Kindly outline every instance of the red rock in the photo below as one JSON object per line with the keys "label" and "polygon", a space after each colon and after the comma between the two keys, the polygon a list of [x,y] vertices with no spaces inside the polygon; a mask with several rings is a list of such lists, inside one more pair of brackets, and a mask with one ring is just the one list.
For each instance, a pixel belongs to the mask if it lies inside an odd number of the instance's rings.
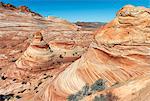
{"label": "red rock", "polygon": [[[97,79],[102,79],[106,80],[107,89],[102,91],[97,91],[88,96],[84,96],[81,100],[86,101],[91,101],[100,94],[103,94],[105,97],[109,93],[116,96],[118,101],[149,101],[149,89],[150,55],[150,40],[149,31],[150,11],[148,8],[140,7],[136,7],[129,5],[127,5],[120,10],[117,14],[116,18],[112,21],[104,26],[100,28],[92,34],[87,31],[82,30],[78,30],[79,27],[64,20],[59,19],[51,17],[47,18],[43,18],[39,16],[35,16],[29,15],[25,13],[26,17],[25,17],[18,13],[17,17],[16,15],[17,10],[11,13],[15,16],[12,16],[7,19],[6,14],[11,11],[1,8],[5,11],[0,11],[3,15],[1,19],[5,23],[2,25],[6,26],[7,20],[22,16],[23,18],[21,21],[17,19],[14,22],[18,21],[20,25],[16,26],[18,23],[11,22],[10,25],[14,24],[15,25],[12,29],[10,26],[0,28],[3,34],[0,41],[4,44],[1,49],[0,52],[1,53],[0,58],[2,60],[2,64],[0,66],[2,69],[0,73],[3,74],[2,78],[5,78],[0,85],[1,86],[0,93],[1,94],[9,93],[20,94],[22,98],[18,100],[23,101],[29,100],[34,101],[65,101],[68,96],[77,92],[87,83],[91,86]],[[11,56],[9,55],[15,56],[16,53],[19,58],[16,62],[7,62]],[[14,51],[14,49],[19,49],[23,45],[28,48],[22,53],[18,50]],[[28,40],[25,37],[29,36],[29,32],[35,33],[33,39],[31,35],[30,40]],[[9,36],[10,31],[11,29],[14,33]],[[18,31],[25,34],[18,35]],[[27,8],[21,8],[26,12]],[[13,78],[17,80],[16,82],[13,82]],[[28,44],[31,39],[30,46]],[[20,41],[19,38],[23,38]],[[19,43],[21,45],[15,45]],[[23,22],[22,24],[19,22]],[[10,59],[14,61],[16,60]],[[26,25],[28,26],[21,26]]]}
{"label": "red rock", "polygon": [[42,70],[40,71],[50,69],[50,65],[51,66],[53,62],[52,59],[54,58],[51,58],[55,56],[54,55],[50,49],[49,45],[43,40],[43,36],[42,35],[40,32],[36,32],[38,33],[35,33],[33,40],[30,45],[24,53],[16,62],[17,67],[24,70],[26,70],[37,71]]}
{"label": "red rock", "polygon": [[22,12],[30,12],[29,8],[25,6],[21,6],[17,8]]}
{"label": "red rock", "polygon": [[[61,99],[61,101],[65,101],[68,96],[77,92],[82,89],[83,86],[87,83],[91,85],[97,80],[101,78],[107,81],[106,84],[110,92],[115,95],[116,94],[119,99],[116,101],[124,101],[128,100],[129,101],[133,100],[140,101],[145,101],[146,97],[149,98],[148,95],[142,97],[138,97],[139,99],[134,98],[139,95],[132,96],[133,91],[137,94],[144,94],[144,90],[149,87],[144,85],[149,85],[149,79],[146,77],[146,80],[143,85],[139,83],[141,83],[145,78],[141,78],[142,80],[137,79],[145,75],[147,75],[150,70],[150,63],[149,58],[150,60],[149,47],[150,49],[149,28],[146,26],[149,26],[149,8],[129,6],[131,5],[123,7],[117,14],[117,17],[112,21],[96,32],[95,39],[96,41],[91,44],[88,50],[80,59],[76,61],[72,64],[64,71],[59,74],[57,78],[53,81],[51,85],[48,86],[43,95],[43,100],[58,101]],[[116,83],[121,84],[125,82],[129,82],[128,83],[118,88],[114,88],[114,91],[112,86]],[[93,95],[83,100],[86,101],[92,101]],[[134,91],[131,87],[135,85],[137,87],[132,87],[139,90]],[[135,84],[131,84],[133,79],[135,79]],[[140,92],[141,89],[143,92]]]}
{"label": "red rock", "polygon": [[[0,87],[0,94],[13,93],[14,97],[9,100],[20,100],[27,101],[23,99],[34,99],[33,95],[34,96],[38,95],[41,91],[45,85],[49,84],[49,82],[53,80],[56,76],[66,68],[74,61],[81,57],[81,56],[87,49],[89,45],[93,38],[93,34],[90,33],[93,31],[78,31],[78,26],[67,21],[59,18],[55,19],[48,19],[40,16],[24,6],[20,8],[11,6],[7,7],[5,5],[7,4],[0,3],[0,23],[1,21],[0,30],[0,77],[6,78],[5,80],[1,80]],[[18,99],[14,96],[19,96],[22,98]],[[42,37],[39,32],[38,34],[39,30],[42,33]]]}

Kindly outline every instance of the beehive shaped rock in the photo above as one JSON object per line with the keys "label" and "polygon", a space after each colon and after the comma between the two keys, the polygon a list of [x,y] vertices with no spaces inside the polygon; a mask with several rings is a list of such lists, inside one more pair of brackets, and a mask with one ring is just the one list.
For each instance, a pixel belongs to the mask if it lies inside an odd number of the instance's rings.
{"label": "beehive shaped rock", "polygon": [[49,46],[43,39],[43,37],[41,33],[39,32],[38,32],[34,34],[34,37],[30,45],[24,53],[16,62],[17,67],[21,69],[26,70],[36,71],[40,70],[51,69],[48,67],[50,67],[52,63],[52,59],[53,55],[51,50]]}

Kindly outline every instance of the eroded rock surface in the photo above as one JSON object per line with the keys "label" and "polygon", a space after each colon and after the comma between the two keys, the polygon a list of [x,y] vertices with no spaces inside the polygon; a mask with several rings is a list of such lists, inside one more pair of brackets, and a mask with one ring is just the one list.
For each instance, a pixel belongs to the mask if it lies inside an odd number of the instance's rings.
{"label": "eroded rock surface", "polygon": [[[130,101],[136,98],[132,96],[133,92],[145,94],[139,91],[149,87],[144,85],[149,85],[149,80],[143,81],[144,82],[143,86],[142,84],[138,87],[141,81],[141,80],[137,79],[144,75],[148,75],[150,70],[150,37],[149,39],[150,31],[149,25],[150,17],[150,9],[142,7],[136,7],[129,5],[127,5],[120,10],[117,14],[116,18],[112,21],[96,32],[95,38],[95,42],[93,42],[87,52],[79,59],[70,65],[65,71],[61,72],[58,76],[46,89],[45,94],[43,94],[43,100],[50,101],[58,101],[63,100],[65,101],[68,95],[73,94],[79,91],[86,83],[91,84],[100,78],[106,80],[107,89],[112,89],[109,91],[113,94],[117,93],[116,94],[119,101],[123,101],[126,100]],[[144,95],[146,96],[140,97],[135,101],[146,101],[146,97],[149,95]],[[121,84],[125,84],[120,87],[113,91],[113,84],[114,85],[118,85]],[[84,101],[91,101],[95,98],[91,99],[89,96],[86,100],[85,98]],[[135,84],[136,87],[130,88]],[[137,83],[131,84],[135,81]],[[134,88],[140,90],[133,90]],[[148,78],[142,78],[143,80]],[[122,93],[118,91],[122,90]],[[126,92],[127,89],[129,89],[127,93]],[[127,84],[123,83],[127,82]],[[137,96],[139,95],[134,95]]]}
{"label": "eroded rock surface", "polygon": [[38,33],[35,33],[34,37],[30,45],[24,53],[16,62],[16,64],[19,69],[28,70],[34,71],[45,70],[50,69],[49,67],[52,65],[53,61],[54,53],[53,55],[52,51],[49,46],[43,39],[43,37],[41,33],[40,32],[36,32]]}
{"label": "eroded rock surface", "polygon": [[[150,14],[150,9],[142,7],[136,7],[129,5],[127,5],[118,12],[116,18],[95,32],[80,30],[79,27],[64,20],[53,17],[44,18],[40,16],[32,16],[25,13],[20,13],[11,9],[0,8],[2,16],[1,21],[4,23],[1,28],[0,41],[2,44],[0,51],[0,60],[2,61],[0,65],[1,80],[0,87],[0,93],[2,98],[9,98],[9,100],[28,101],[66,101],[68,96],[76,93],[82,89],[87,84],[92,85],[96,80],[101,79],[105,80],[106,88],[102,91],[95,91],[95,93],[90,94],[79,100],[88,101],[92,101],[97,95],[103,94],[103,96],[113,94],[118,101],[130,101],[134,100],[139,101],[148,101],[149,97],[149,92],[150,50]],[[22,19],[17,19],[16,21],[17,16],[22,17]],[[23,11],[29,11],[23,7]],[[15,17],[15,23],[12,22]],[[12,27],[11,23],[16,26]],[[28,25],[21,27],[26,24]],[[21,28],[17,26],[18,24]]]}
{"label": "eroded rock surface", "polygon": [[[81,31],[79,30],[80,28],[74,24],[71,23],[65,20],[63,20],[59,18],[49,17],[50,18],[45,18],[41,16],[36,15],[32,15],[30,11],[27,7],[16,7],[12,5],[8,7],[8,6],[5,5],[7,4],[1,3],[0,12],[0,24],[1,22],[0,29],[0,54],[5,58],[0,58],[2,62],[1,63],[0,65],[2,66],[6,65],[5,63],[7,62],[7,65],[11,60],[12,61],[17,60],[27,48],[29,46],[31,39],[32,41],[33,34],[39,31],[43,32],[43,36],[48,44],[57,42],[58,43],[62,43],[64,42],[68,44],[73,43],[74,43],[73,48],[77,46],[81,47],[83,49],[80,49],[85,51],[88,47],[93,38],[93,36],[92,31]],[[23,13],[22,10],[17,10],[19,9],[23,9]],[[14,9],[10,9],[10,7],[12,8]],[[88,37],[88,38],[85,37],[89,36]]]}
{"label": "eroded rock surface", "polygon": [[[48,17],[50,18],[45,18],[33,12],[25,6],[18,7],[12,6],[14,5],[8,4],[0,3],[0,24],[1,22],[0,29],[0,100],[8,99],[10,100],[20,100],[25,101],[24,98],[30,100],[30,98],[37,101],[37,100],[38,93],[42,93],[45,87],[61,72],[73,62],[79,58],[80,58],[82,54],[86,51],[93,39],[92,31],[80,31],[80,27],[65,20],[58,18]],[[41,101],[41,98],[38,99]]]}

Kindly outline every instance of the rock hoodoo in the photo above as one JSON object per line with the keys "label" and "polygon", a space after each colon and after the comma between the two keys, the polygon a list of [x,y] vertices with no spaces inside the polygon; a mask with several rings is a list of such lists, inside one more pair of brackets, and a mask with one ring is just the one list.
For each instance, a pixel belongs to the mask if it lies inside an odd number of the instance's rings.
{"label": "rock hoodoo", "polygon": [[43,39],[43,37],[41,33],[39,32],[38,32],[34,34],[34,37],[30,45],[24,53],[16,62],[17,67],[21,69],[29,70],[34,71],[49,69],[50,69],[49,67],[51,66],[52,62],[52,57],[54,56],[49,46]]}

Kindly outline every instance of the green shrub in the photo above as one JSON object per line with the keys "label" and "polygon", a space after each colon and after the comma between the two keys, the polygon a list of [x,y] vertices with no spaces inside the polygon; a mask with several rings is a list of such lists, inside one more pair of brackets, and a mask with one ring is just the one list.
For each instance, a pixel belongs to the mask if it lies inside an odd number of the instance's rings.
{"label": "green shrub", "polygon": [[78,94],[76,95],[71,94],[73,95],[68,96],[67,101],[79,101],[79,97],[80,97]]}
{"label": "green shrub", "polygon": [[95,96],[94,100],[92,101],[107,101],[106,96],[105,96],[101,94],[100,96]]}
{"label": "green shrub", "polygon": [[105,89],[106,88],[105,83],[105,81],[101,79],[100,79],[96,81],[95,82],[95,83],[90,86],[87,84],[79,91],[77,93],[73,94],[72,94],[69,96],[68,96],[67,100],[70,101],[78,101],[82,99],[86,96],[88,96],[97,91],[100,91]]}
{"label": "green shrub", "polygon": [[110,92],[109,92],[107,93],[106,94],[106,95],[101,94],[100,96],[95,96],[94,100],[92,101],[117,101],[118,99],[118,97],[114,95]]}
{"label": "green shrub", "polygon": [[91,91],[94,91],[92,92],[96,91],[100,91],[105,89],[106,88],[105,85],[105,81],[101,79],[97,80],[94,84],[91,85]]}
{"label": "green shrub", "polygon": [[89,93],[90,88],[88,84],[86,84],[82,89],[82,94],[83,96],[87,96]]}

